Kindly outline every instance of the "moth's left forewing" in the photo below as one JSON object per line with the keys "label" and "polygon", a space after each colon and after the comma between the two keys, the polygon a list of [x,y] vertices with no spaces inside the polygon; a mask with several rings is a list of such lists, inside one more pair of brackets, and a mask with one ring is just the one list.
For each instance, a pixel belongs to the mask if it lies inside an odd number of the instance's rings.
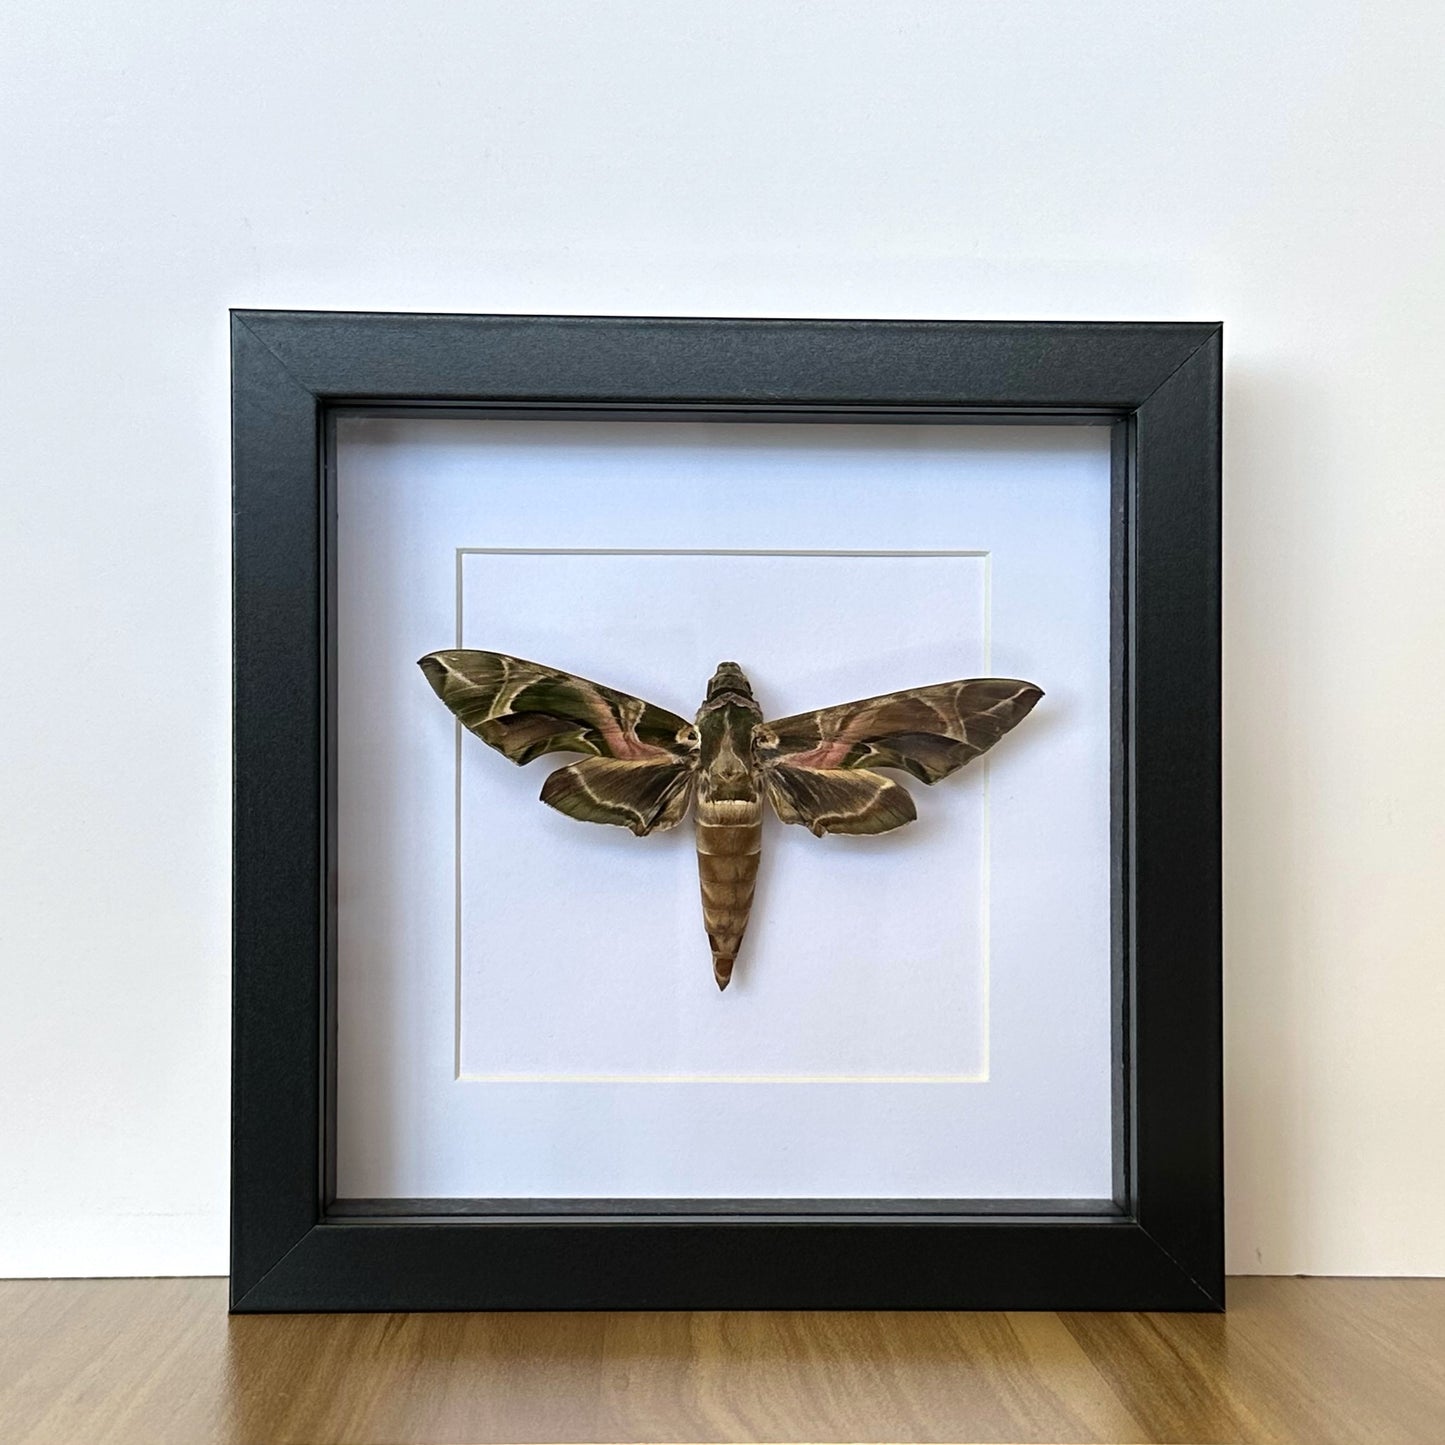
{"label": "moth's left forewing", "polygon": [[673,827],[685,814],[692,795],[699,747],[694,726],[679,716],[639,698],[573,674],[505,654],[454,648],[420,658],[421,668],[438,696],[468,730],[519,765],[554,751],[592,755],[550,774],[541,793],[542,801],[577,820],[626,826],[639,836]]}
{"label": "moth's left forewing", "polygon": [[550,752],[575,752],[628,761],[655,761],[671,757],[689,760],[696,754],[696,737],[691,725],[681,717],[644,700],[578,676],[509,655],[469,649],[453,649],[427,654],[419,664],[435,692],[466,728],[519,765]]}
{"label": "moth's left forewing", "polygon": [[837,792],[825,784],[851,772],[888,782],[871,770],[895,767],[930,785],[985,752],[1029,713],[1043,694],[1035,684],[1015,679],[967,679],[884,695],[760,724],[754,739],[755,757],[768,783],[770,797],[784,822],[802,822],[820,831],[880,831],[899,826],[914,815],[903,816],[895,795],[877,788],[872,797],[852,789],[859,807],[848,816],[848,826],[839,826],[835,808],[824,811],[820,800]]}

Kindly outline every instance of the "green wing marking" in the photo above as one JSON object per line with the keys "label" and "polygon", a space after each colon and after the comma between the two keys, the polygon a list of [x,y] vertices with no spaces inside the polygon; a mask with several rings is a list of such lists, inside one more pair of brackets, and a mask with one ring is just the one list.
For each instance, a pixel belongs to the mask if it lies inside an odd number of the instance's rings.
{"label": "green wing marking", "polygon": [[430,653],[418,662],[435,692],[466,728],[519,765],[553,751],[592,755],[552,773],[542,788],[542,800],[567,815],[585,821],[624,825],[640,836],[674,827],[685,815],[693,790],[699,741],[693,725],[677,715],[635,697],[576,676],[504,654],[462,649]]}
{"label": "green wing marking", "polygon": [[626,761],[657,761],[668,757],[690,759],[697,753],[696,732],[687,720],[635,697],[573,675],[500,653],[460,649],[430,653],[418,662],[435,692],[464,726],[519,765],[550,752],[574,752]]}
{"label": "green wing marking", "polygon": [[1044,693],[1035,684],[1013,679],[969,679],[898,692],[765,723],[754,732],[754,757],[764,773],[770,799],[783,822],[800,822],[819,834],[826,832],[867,833],[888,831],[912,820],[916,813],[905,789],[872,770],[880,768],[899,769],[930,785],[986,751],[1029,713]]}
{"label": "green wing marking", "polygon": [[872,834],[890,831],[916,818],[916,808],[905,787],[871,770],[817,769],[780,764],[764,769],[764,783],[770,801],[782,822],[806,825],[818,837],[826,833]]}
{"label": "green wing marking", "polygon": [[683,819],[692,796],[694,773],[690,764],[674,761],[620,761],[603,758],[588,758],[553,772],[542,787],[541,800],[569,816],[584,821],[628,826],[637,836],[670,829]]}

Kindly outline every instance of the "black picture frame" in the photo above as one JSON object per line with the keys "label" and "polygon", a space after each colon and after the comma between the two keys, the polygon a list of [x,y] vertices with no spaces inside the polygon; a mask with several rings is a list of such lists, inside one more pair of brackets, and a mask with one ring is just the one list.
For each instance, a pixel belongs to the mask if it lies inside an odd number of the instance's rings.
{"label": "black picture frame", "polygon": [[[1211,323],[780,320],[362,314],[249,310],[232,312],[234,544],[234,973],[231,1310],[235,1311],[497,1309],[830,1308],[1222,1310],[1223,1306],[1220,827],[1220,548],[1221,326]],[[337,1201],[334,1190],[335,874],[333,419],[348,410],[548,417],[1087,424],[1112,428],[1113,618],[1114,1198],[1100,1201],[649,1201],[641,1202]]]}

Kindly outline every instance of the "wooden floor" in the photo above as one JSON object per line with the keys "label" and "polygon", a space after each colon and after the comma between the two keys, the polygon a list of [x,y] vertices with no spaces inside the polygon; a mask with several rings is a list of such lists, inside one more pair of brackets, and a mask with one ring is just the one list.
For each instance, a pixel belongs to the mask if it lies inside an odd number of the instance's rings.
{"label": "wooden floor", "polygon": [[1234,1279],[1227,1316],[811,1313],[360,1315],[227,1318],[223,1280],[0,1281],[0,1440],[10,1445],[103,1445],[109,1442],[349,1445],[414,1442],[972,1441],[1051,1442],[1445,1442],[1445,1281]]}

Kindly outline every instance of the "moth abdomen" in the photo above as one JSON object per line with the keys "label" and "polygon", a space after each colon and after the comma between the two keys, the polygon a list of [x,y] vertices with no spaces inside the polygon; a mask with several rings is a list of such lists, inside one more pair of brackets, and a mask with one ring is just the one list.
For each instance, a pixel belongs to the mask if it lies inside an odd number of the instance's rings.
{"label": "moth abdomen", "polygon": [[713,958],[715,980],[720,988],[726,987],[748,923],[757,878],[762,830],[762,806],[760,798],[750,801],[713,801],[699,804],[696,837],[703,919]]}

